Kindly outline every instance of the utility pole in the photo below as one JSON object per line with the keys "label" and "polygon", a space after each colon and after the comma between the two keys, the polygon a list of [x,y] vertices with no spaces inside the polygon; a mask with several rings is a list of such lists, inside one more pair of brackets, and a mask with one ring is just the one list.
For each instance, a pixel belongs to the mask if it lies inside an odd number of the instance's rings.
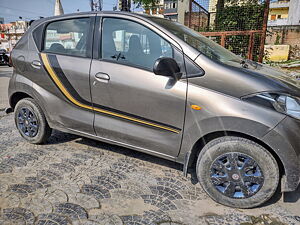
{"label": "utility pole", "polygon": [[103,0],[90,0],[91,11],[102,11],[103,5]]}

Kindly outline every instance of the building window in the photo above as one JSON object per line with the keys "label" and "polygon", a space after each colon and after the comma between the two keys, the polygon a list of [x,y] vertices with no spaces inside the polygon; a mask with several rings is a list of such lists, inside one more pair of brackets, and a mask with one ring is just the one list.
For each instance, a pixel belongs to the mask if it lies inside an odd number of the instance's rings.
{"label": "building window", "polygon": [[271,15],[271,20],[276,20],[276,15]]}

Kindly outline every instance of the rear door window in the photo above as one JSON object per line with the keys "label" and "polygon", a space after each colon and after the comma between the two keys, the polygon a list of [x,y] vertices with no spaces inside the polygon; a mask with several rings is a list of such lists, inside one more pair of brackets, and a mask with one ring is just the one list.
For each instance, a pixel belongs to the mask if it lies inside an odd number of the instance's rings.
{"label": "rear door window", "polygon": [[86,57],[89,50],[89,47],[91,20],[90,18],[78,18],[72,19],[63,20],[52,22],[47,25],[45,33],[44,46],[44,51],[46,52],[58,54],[77,56]]}

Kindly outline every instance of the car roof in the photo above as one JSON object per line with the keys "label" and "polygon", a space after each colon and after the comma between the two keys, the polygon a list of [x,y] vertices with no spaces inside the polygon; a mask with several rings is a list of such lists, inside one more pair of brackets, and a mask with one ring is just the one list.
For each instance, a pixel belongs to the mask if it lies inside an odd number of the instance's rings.
{"label": "car roof", "polygon": [[95,15],[99,15],[99,16],[108,14],[111,15],[125,15],[132,16],[144,19],[154,17],[147,14],[143,14],[130,12],[118,11],[88,11],[86,12],[79,12],[75,13],[65,14],[58,16],[54,16],[46,17],[36,20],[32,21],[32,25],[31,23],[32,28],[33,28],[41,24],[41,23],[49,21],[49,20],[58,19],[70,18],[78,16],[91,15],[91,16]]}
{"label": "car roof", "polygon": [[56,16],[46,17],[39,20],[40,21],[45,21],[57,18],[65,18],[77,16],[86,15],[103,15],[108,14],[113,15],[111,14],[120,15],[125,15],[138,17],[143,18],[149,18],[154,17],[147,14],[143,14],[130,12],[118,11],[89,11],[87,12],[82,12],[66,14],[58,16]]}

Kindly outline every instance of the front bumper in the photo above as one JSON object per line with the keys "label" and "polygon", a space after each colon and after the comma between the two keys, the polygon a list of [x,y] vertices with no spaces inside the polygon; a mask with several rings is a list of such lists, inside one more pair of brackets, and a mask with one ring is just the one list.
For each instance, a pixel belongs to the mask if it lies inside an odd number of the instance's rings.
{"label": "front bumper", "polygon": [[282,191],[284,192],[295,191],[299,185],[300,179],[300,121],[288,116],[280,122],[276,127],[264,136],[262,140],[272,148],[276,153],[279,157],[284,167],[284,171],[285,173],[282,182]]}

